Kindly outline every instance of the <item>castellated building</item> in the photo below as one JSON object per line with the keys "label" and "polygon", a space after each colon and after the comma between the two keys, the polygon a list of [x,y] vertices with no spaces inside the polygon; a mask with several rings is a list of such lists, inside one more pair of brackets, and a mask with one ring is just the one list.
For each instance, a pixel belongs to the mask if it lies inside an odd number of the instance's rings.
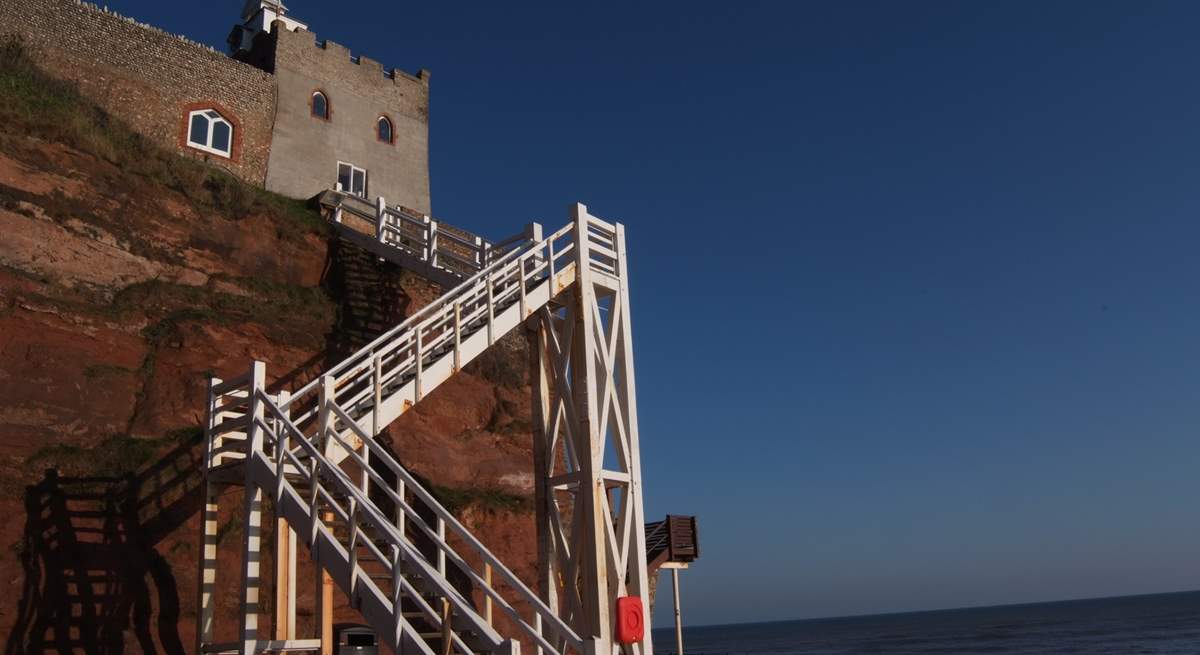
{"label": "castellated building", "polygon": [[423,69],[415,74],[388,68],[337,43],[319,40],[304,23],[291,16],[281,0],[247,0],[228,38],[229,54],[77,0],[1,0],[0,5],[0,36],[18,35],[40,64],[57,76],[72,80],[111,114],[161,145],[220,167],[249,182],[294,198],[308,198],[335,187],[373,201],[377,197],[426,215],[431,213],[428,155],[429,73]]}

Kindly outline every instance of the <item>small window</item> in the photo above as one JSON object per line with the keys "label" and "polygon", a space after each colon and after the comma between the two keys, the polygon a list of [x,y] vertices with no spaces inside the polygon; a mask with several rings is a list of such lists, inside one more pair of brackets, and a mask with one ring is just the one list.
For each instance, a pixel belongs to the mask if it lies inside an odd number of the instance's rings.
{"label": "small window", "polygon": [[365,198],[367,195],[367,172],[363,169],[348,163],[339,162],[338,167],[338,190]]}
{"label": "small window", "polygon": [[317,91],[312,94],[311,103],[311,112],[312,116],[325,120],[329,120],[329,106],[328,99],[322,91]]}
{"label": "small window", "polygon": [[233,139],[233,125],[213,109],[192,111],[189,115],[189,124],[187,145],[191,147],[227,158],[231,158]]}
{"label": "small window", "polygon": [[377,136],[379,141],[391,144],[393,143],[393,127],[391,121],[386,117],[379,117],[377,124]]}

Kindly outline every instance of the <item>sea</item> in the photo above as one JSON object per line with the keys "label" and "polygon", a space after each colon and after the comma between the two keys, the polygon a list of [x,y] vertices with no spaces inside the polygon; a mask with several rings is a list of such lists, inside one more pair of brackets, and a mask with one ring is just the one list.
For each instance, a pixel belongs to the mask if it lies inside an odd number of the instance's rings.
{"label": "sea", "polygon": [[[1121,654],[1179,654],[1200,655],[1200,592],[1178,593],[838,618],[684,628],[684,655],[787,654],[969,654],[974,653],[1035,654],[1084,653],[1094,655]],[[655,655],[676,654],[674,628],[653,630]]]}

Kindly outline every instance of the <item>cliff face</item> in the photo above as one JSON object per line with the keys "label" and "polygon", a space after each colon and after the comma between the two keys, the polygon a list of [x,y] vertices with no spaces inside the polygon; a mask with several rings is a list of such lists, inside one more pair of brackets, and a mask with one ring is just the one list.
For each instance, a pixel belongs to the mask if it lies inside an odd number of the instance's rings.
{"label": "cliff face", "polygon": [[[0,115],[0,289],[0,513],[0,574],[12,591],[0,599],[0,634],[8,635],[7,652],[78,649],[90,652],[189,652],[193,649],[201,438],[206,376],[239,376],[255,358],[266,362],[269,385],[292,389],[441,293],[434,285],[330,241],[318,217],[303,206],[265,193],[148,145],[78,96],[71,88],[42,77],[11,44],[0,45],[0,85],[7,93]],[[503,346],[433,393],[381,436],[413,471],[424,478],[526,581],[533,583],[529,403],[523,335],[511,335]],[[233,637],[239,523],[233,515],[221,516],[223,558],[219,572],[218,638]],[[313,589],[301,584],[300,629],[308,631]],[[336,620],[355,621],[354,613],[343,606]]]}

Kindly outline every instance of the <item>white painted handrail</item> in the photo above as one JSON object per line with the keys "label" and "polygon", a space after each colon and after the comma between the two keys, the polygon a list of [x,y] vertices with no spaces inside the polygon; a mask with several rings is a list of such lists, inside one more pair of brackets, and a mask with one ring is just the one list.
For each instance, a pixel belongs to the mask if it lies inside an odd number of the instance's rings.
{"label": "white painted handrail", "polygon": [[[335,385],[339,392],[338,403],[345,407],[352,407],[369,398],[382,400],[387,396],[383,387],[406,377],[420,378],[422,358],[416,357],[418,347],[423,357],[443,348],[450,348],[458,356],[464,334],[478,329],[480,322],[488,323],[497,306],[509,303],[532,283],[549,280],[555,272],[567,268],[573,244],[554,246],[555,242],[569,236],[573,226],[568,225],[549,237],[509,250],[488,267],[465,280],[457,287],[440,297],[329,370],[327,374],[335,376]],[[307,425],[316,415],[316,392],[320,381],[314,380],[296,391],[288,402],[297,425]],[[540,226],[534,224],[525,233],[540,237]],[[466,363],[456,360],[457,368]]]}
{"label": "white painted handrail", "polygon": [[[406,539],[358,485],[351,481],[343,470],[324,456],[322,449],[292,423],[269,395],[260,390],[259,399],[274,419],[272,423],[283,428],[280,433],[265,421],[256,421],[256,425],[264,434],[264,445],[282,449],[277,452],[277,499],[288,487],[299,496],[294,487],[282,473],[290,468],[306,482],[313,494],[319,494],[338,517],[351,528],[344,545],[351,556],[356,552],[357,532],[366,526],[405,556],[400,560],[408,564],[415,564],[421,574],[472,624],[470,628],[496,648],[505,641],[475,611],[472,605],[432,566],[412,543]],[[415,600],[421,596],[407,581],[404,572],[397,569],[399,561],[384,556],[371,539],[361,542],[371,548],[381,562],[388,563],[393,580],[399,580],[407,589],[406,595]],[[351,592],[357,584],[370,585],[382,593],[370,576],[362,575],[352,560],[352,575],[358,573],[351,582]],[[333,537],[332,529],[311,512],[312,532],[323,530]],[[393,606],[394,617],[411,631],[402,612]],[[440,628],[440,617],[430,608],[427,618]],[[344,510],[337,501],[338,494],[350,500],[350,508]],[[455,633],[455,645],[465,653],[472,653]],[[296,454],[301,449],[310,463],[307,467]],[[326,485],[332,485],[335,493],[328,491]]]}
{"label": "white painted handrail", "polygon": [[[335,404],[330,405],[333,414],[350,426],[352,431],[370,451],[372,460],[382,463],[405,483],[406,488],[439,518],[444,525],[465,542],[468,548],[496,573],[526,602],[540,618],[542,627],[549,626],[557,635],[578,650],[582,650],[582,639],[442,505],[403,467],[399,465],[379,443],[366,435],[342,409]],[[381,476],[370,468],[367,460],[356,454],[350,444],[334,431],[329,434],[343,446],[389,499],[401,507],[409,521],[408,525],[415,525],[430,539],[438,550],[453,561],[482,591],[501,607],[526,634],[543,648],[553,652],[557,651],[531,623],[522,618],[516,609],[496,591],[491,582],[475,571],[448,543],[445,533],[429,526],[423,517],[400,496],[396,494]]]}
{"label": "white painted handrail", "polygon": [[436,268],[462,278],[480,270],[491,264],[497,251],[493,244],[480,237],[442,225],[429,217],[398,206],[389,207],[383,197],[378,198],[374,205],[363,198],[340,191],[333,191],[332,215],[334,223],[343,223],[344,214],[349,214],[373,226],[375,240],[385,246],[400,250],[421,262],[425,262]]}
{"label": "white painted handrail", "polygon": [[[210,381],[207,462],[210,468],[227,463],[264,463],[272,470],[265,488],[274,487],[277,504],[288,494],[301,498],[289,475],[308,486],[308,524],[295,527],[315,545],[319,535],[340,545],[349,564],[349,590],[366,589],[383,599],[382,589],[361,568],[358,558],[362,548],[387,567],[393,583],[391,600],[397,634],[410,629],[399,608],[401,599],[410,597],[431,625],[441,625],[441,614],[426,602],[408,577],[415,574],[454,607],[461,621],[492,651],[513,648],[447,579],[447,564],[458,569],[482,594],[487,607],[498,606],[542,655],[585,652],[585,641],[443,506],[374,438],[389,422],[535,312],[575,281],[576,235],[583,236],[588,264],[596,274],[616,276],[616,227],[589,216],[544,237],[540,225],[532,224],[522,233],[488,248],[490,261],[457,286],[294,393],[271,397],[261,386],[261,376]],[[349,533],[338,538],[317,510],[320,506],[348,526]],[[416,532],[437,550],[431,555],[422,553],[409,538]],[[450,631],[454,648],[465,655],[472,653],[457,631]],[[395,508],[394,516],[387,516],[371,498],[386,497]],[[492,580],[506,584],[516,604],[502,595]],[[343,469],[343,462],[357,468],[356,481]],[[389,469],[396,481],[389,483],[377,471]],[[379,216],[385,218],[393,214],[380,202]],[[408,493],[422,506],[421,511],[408,502]],[[427,223],[429,235],[436,234],[436,224]]]}

